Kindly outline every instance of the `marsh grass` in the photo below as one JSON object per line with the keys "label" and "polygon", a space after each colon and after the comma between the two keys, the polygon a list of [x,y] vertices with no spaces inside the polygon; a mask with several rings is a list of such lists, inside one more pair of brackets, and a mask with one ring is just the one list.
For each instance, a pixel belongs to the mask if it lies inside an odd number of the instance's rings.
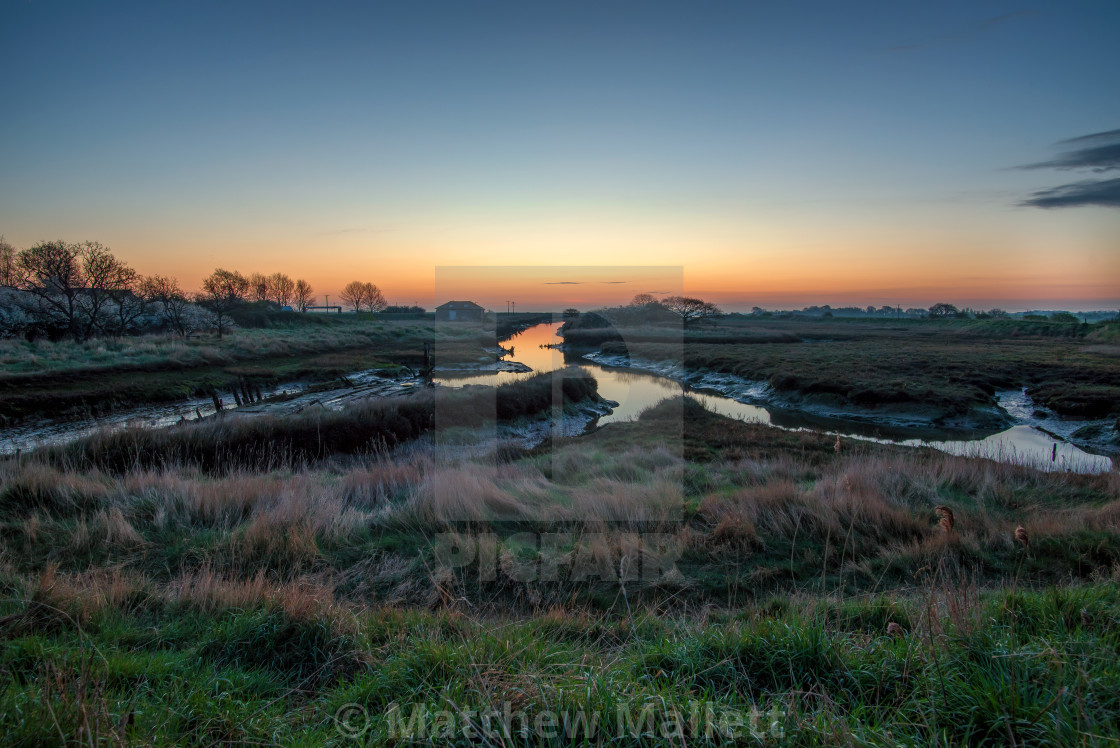
{"label": "marsh grass", "polygon": [[[344,704],[360,704],[370,715],[367,744],[394,745],[391,708],[445,710],[480,727],[478,711],[510,705],[528,730],[490,741],[499,745],[598,744],[607,738],[552,737],[533,720],[549,712],[596,715],[615,745],[721,744],[694,731],[687,718],[696,704],[758,717],[762,744],[815,745],[954,744],[1107,745],[1120,728],[1119,665],[1107,652],[1120,650],[1120,481],[1117,476],[1050,473],[932,451],[853,442],[837,453],[829,437],[781,432],[692,410],[657,409],[643,419],[501,459],[437,459],[421,439],[391,449],[340,451],[255,468],[243,462],[182,460],[184,441],[224,450],[236,428],[265,439],[250,422],[229,424],[220,441],[206,425],[146,442],[143,460],[101,441],[0,463],[0,672],[0,731],[11,745],[342,743],[334,715]],[[432,549],[442,534],[470,543],[484,533],[495,537],[495,579],[480,579],[478,564],[441,567]],[[626,564],[661,551],[639,542],[652,531],[677,542],[673,573],[646,580],[625,574]],[[562,531],[568,538],[553,549],[560,573],[549,583],[532,581],[539,560],[532,535]],[[620,576],[575,575],[568,564],[578,556]],[[649,729],[618,731],[618,715],[654,720]],[[472,742],[459,730],[426,741],[452,745]],[[302,433],[303,422],[269,424],[274,434]],[[953,533],[938,527],[938,506],[954,512]],[[1019,525],[1031,535],[1029,551],[1013,541]],[[345,428],[360,428],[370,415],[361,410]]]}
{"label": "marsh grass", "polygon": [[423,361],[423,345],[435,342],[441,362],[493,360],[483,347],[496,345],[495,330],[476,325],[435,327],[431,321],[370,320],[362,318],[328,321],[316,317],[317,323],[269,329],[239,330],[222,338],[203,336],[188,340],[159,335],[84,341],[38,341],[0,340],[0,418],[22,419],[33,415],[104,413],[120,407],[175,401],[228,391],[246,379],[258,386],[288,381],[325,381],[361,370],[380,369],[390,376],[417,370]]}
{"label": "marsh grass", "polygon": [[[1120,415],[1120,359],[1105,346],[1085,344],[1113,339],[1117,323],[1073,324],[1009,320],[941,321],[810,320],[725,320],[713,331],[686,331],[683,339],[665,341],[641,328],[624,328],[586,341],[608,354],[676,363],[691,372],[719,372],[768,383],[780,394],[827,403],[873,408],[901,408],[926,411],[941,419],[965,415],[991,403],[995,390],[1026,386],[1036,402],[1062,415],[1099,418]],[[573,342],[585,342],[573,331]]]}
{"label": "marsh grass", "polygon": [[[149,618],[104,608],[83,631],[48,630],[10,640],[0,656],[11,679],[1,695],[0,726],[12,744],[114,744],[246,742],[331,743],[341,739],[332,715],[344,704],[360,704],[370,716],[367,744],[394,745],[392,709],[453,710],[481,729],[481,712],[509,708],[515,718],[507,745],[568,745],[572,737],[535,726],[538,714],[586,714],[599,722],[595,738],[576,734],[575,739],[626,745],[724,744],[723,738],[694,731],[687,718],[698,707],[764,717],[750,742],[789,745],[974,744],[987,745],[1109,745],[1118,725],[1114,659],[1092,655],[1117,646],[1118,597],[1113,586],[1097,585],[1048,592],[987,593],[970,599],[981,627],[961,627],[953,617],[936,613],[932,641],[916,630],[892,637],[878,627],[883,618],[931,622],[920,599],[848,601],[827,614],[819,602],[796,597],[777,606],[668,617],[644,610],[622,619],[584,610],[549,609],[531,620],[385,608],[356,611],[351,626],[337,626],[317,613],[321,598],[291,613],[270,606],[265,588],[241,587],[229,601],[239,608],[212,608],[211,593],[198,605],[184,597],[172,604],[173,618],[153,601]],[[457,720],[454,731],[420,736],[443,745],[476,745]],[[629,720],[649,728],[635,734]]]}
{"label": "marsh grass", "polygon": [[[268,471],[298,468],[330,456],[372,454],[389,450],[433,431],[437,426],[441,429],[476,428],[538,416],[550,412],[554,404],[553,376],[544,374],[500,387],[495,392],[475,391],[426,390],[410,397],[363,400],[342,411],[314,410],[294,415],[239,418],[236,414],[200,422],[188,422],[171,428],[106,431],[42,452],[47,464],[85,469],[93,467],[117,473],[156,467],[169,468],[191,467],[210,472],[241,470]],[[584,375],[564,377],[558,391],[564,405],[596,398],[595,381]]]}

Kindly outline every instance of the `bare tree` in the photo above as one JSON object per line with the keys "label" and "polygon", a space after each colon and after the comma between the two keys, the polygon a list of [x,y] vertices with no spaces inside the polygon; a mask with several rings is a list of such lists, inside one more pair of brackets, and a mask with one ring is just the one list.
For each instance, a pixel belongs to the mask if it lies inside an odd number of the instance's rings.
{"label": "bare tree", "polygon": [[722,314],[721,310],[713,304],[694,297],[676,296],[668,296],[660,302],[663,306],[680,317],[686,325],[692,321]]}
{"label": "bare tree", "polygon": [[69,333],[76,336],[80,311],[78,297],[84,285],[84,280],[81,269],[79,245],[66,243],[60,240],[40,243],[19,252],[17,260],[21,287],[36,298],[42,318],[53,318],[65,325]]}
{"label": "bare tree", "polygon": [[79,296],[81,313],[80,319],[80,337],[84,339],[89,337],[96,331],[107,329],[110,324],[108,307],[114,297],[122,292],[127,292],[135,280],[137,273],[125,263],[114,256],[108,248],[98,242],[86,241],[80,247],[81,268],[84,279],[84,292]]}
{"label": "bare tree", "polygon": [[17,254],[15,247],[4,239],[3,235],[0,235],[0,287],[15,287],[19,285],[19,276]]}
{"label": "bare tree", "polygon": [[82,340],[111,326],[110,302],[119,291],[130,286],[135,277],[135,272],[112,254],[108,248],[98,242],[68,243],[59,240],[39,243],[18,253],[15,258],[15,279],[20,287],[36,299],[40,321],[64,326],[72,337]]}
{"label": "bare tree", "polygon": [[959,309],[953,305],[948,303],[937,303],[928,308],[928,316],[938,318],[955,317],[960,314]]}
{"label": "bare tree", "polygon": [[293,302],[298,311],[302,312],[306,312],[308,307],[314,304],[315,300],[313,293],[313,289],[309,283],[302,279],[297,279],[295,283],[293,297]]}
{"label": "bare tree", "polygon": [[114,323],[116,334],[123,335],[148,311],[149,299],[141,292],[144,279],[132,268],[125,267],[122,271],[119,285],[108,292],[115,308]]}
{"label": "bare tree", "polygon": [[384,309],[387,304],[382,292],[377,286],[371,283],[365,283],[364,304],[370,312],[378,312]]}
{"label": "bare tree", "polygon": [[631,306],[646,306],[652,304],[658,303],[656,298],[651,293],[638,293],[633,298],[630,303]]}
{"label": "bare tree", "polygon": [[192,302],[188,296],[180,287],[176,279],[164,276],[152,276],[142,280],[140,292],[148,301],[159,305],[161,315],[168,326],[179,335],[185,337],[196,330],[208,328],[216,324],[216,317],[201,306]]}
{"label": "bare tree", "polygon": [[295,289],[295,285],[291,278],[285,274],[278,272],[268,277],[267,281],[268,289],[268,299],[281,307],[289,306],[292,300]]}
{"label": "bare tree", "polygon": [[355,312],[360,311],[365,302],[366,292],[365,284],[359,281],[352,281],[345,286],[340,294],[340,298],[348,305],[352,306]]}
{"label": "bare tree", "polygon": [[356,281],[351,281],[342,291],[341,298],[357,312],[364,309],[373,312],[380,311],[386,307],[386,302],[380,289],[372,283]]}
{"label": "bare tree", "polygon": [[142,279],[139,285],[138,293],[149,302],[158,304],[163,318],[171,329],[183,337],[190,331],[186,329],[185,321],[187,317],[186,311],[190,302],[175,278],[164,276],[154,275]]}
{"label": "bare tree", "polygon": [[268,301],[270,297],[269,278],[260,273],[252,273],[248,278],[248,284],[247,298],[252,301],[257,302]]}
{"label": "bare tree", "polygon": [[217,331],[220,339],[231,323],[230,312],[243,303],[249,290],[249,280],[236,271],[229,271],[219,268],[203,281],[203,291],[199,299],[201,303],[214,313]]}

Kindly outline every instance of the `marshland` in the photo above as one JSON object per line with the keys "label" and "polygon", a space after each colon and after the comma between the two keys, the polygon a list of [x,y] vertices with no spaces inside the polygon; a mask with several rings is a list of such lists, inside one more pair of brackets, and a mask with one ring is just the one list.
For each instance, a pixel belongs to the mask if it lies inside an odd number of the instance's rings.
{"label": "marshland", "polygon": [[[239,414],[237,409],[164,428],[109,429],[9,456],[0,466],[0,544],[4,689],[0,728],[13,744],[299,744],[432,742],[440,744],[720,744],[732,738],[756,744],[1109,744],[1120,725],[1115,652],[1120,645],[1120,483],[1115,470],[1055,470],[804,426],[787,428],[719,410],[717,395],[662,377],[652,398],[648,374],[585,360],[595,346],[548,347],[565,328],[526,320],[498,355],[531,362],[540,372],[461,372],[391,396],[366,395],[339,407]],[[797,347],[787,360],[801,368],[814,352],[821,372],[860,334],[895,334],[840,321],[825,342],[820,322],[780,328],[784,342],[742,344],[734,335],[759,336],[749,324],[683,334],[685,365],[709,364],[716,350],[739,356],[738,373],[760,345]],[[119,341],[128,351],[107,368],[192,366],[210,355],[155,340]],[[401,348],[375,338],[352,349],[363,360],[408,367],[417,346],[391,324],[368,322]],[[919,327],[913,352],[893,345],[896,361],[924,354],[930,340],[967,346],[970,330]],[[1099,352],[1104,326],[1072,339],[1107,378],[1111,361]],[[624,328],[598,352],[627,349],[634,362],[658,360]],[[488,356],[485,330],[470,325],[455,334],[451,348]],[[241,330],[236,350],[277,350],[267,331]],[[1033,377],[1002,382],[1029,387],[1063,374],[1026,367]],[[41,354],[64,371],[74,343]],[[997,358],[1026,355],[1017,337]],[[1056,356],[1046,337],[1037,356]],[[292,359],[320,353],[286,350]]]}
{"label": "marshland", "polygon": [[0,748],[300,747],[695,748],[700,746],[1120,748],[1120,48],[1120,2],[600,2],[115,2],[0,2]]}

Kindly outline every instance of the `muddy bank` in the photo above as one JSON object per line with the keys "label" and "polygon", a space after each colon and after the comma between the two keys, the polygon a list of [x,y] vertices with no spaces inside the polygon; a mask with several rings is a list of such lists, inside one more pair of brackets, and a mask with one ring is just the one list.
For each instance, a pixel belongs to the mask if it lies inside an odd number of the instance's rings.
{"label": "muddy bank", "polygon": [[472,364],[458,363],[444,366],[438,365],[434,367],[433,373],[441,377],[450,378],[472,376],[476,374],[504,372],[515,373],[529,373],[533,371],[530,367],[515,361],[497,360],[491,362]]}
{"label": "muddy bank", "polygon": [[771,411],[771,420],[777,425],[801,426],[814,424],[825,427],[842,424],[860,424],[900,436],[936,436],[951,432],[961,436],[974,436],[993,433],[1014,426],[1017,421],[997,404],[975,407],[964,414],[954,414],[935,407],[906,404],[889,404],[873,407],[858,406],[833,395],[780,392],[766,381],[750,381],[734,375],[715,372],[687,371],[681,365],[667,361],[656,361],[599,353],[589,353],[582,357],[601,365],[634,369],[662,376],[701,391],[710,391],[741,402],[765,407]]}
{"label": "muddy bank", "polygon": [[14,454],[18,451],[29,451],[38,447],[64,444],[97,433],[109,433],[129,429],[160,429],[178,424],[211,419],[218,413],[216,405],[220,403],[222,416],[233,419],[269,415],[288,415],[316,409],[337,410],[359,401],[371,398],[396,396],[413,392],[423,386],[423,380],[418,377],[396,378],[387,376],[384,369],[372,369],[350,373],[329,382],[290,382],[260,389],[261,400],[237,404],[230,391],[224,391],[217,397],[194,397],[172,403],[135,406],[99,415],[88,412],[79,416],[68,415],[27,418],[0,431],[0,455]]}
{"label": "muddy bank", "polygon": [[998,403],[1018,424],[1029,425],[1055,437],[1069,442],[1085,450],[1110,455],[1120,455],[1120,419],[1102,418],[1092,419],[1072,418],[1064,416],[1036,403],[1029,393],[1029,388],[997,392]]}
{"label": "muddy bank", "polygon": [[442,461],[483,458],[511,448],[529,450],[558,439],[571,438],[582,436],[594,427],[599,418],[610,413],[619,403],[610,400],[599,399],[566,404],[559,419],[554,419],[551,414],[539,414],[513,422],[496,424],[494,429],[477,429],[439,434],[435,439],[430,435],[423,437],[423,447],[428,448],[438,447],[437,457]]}

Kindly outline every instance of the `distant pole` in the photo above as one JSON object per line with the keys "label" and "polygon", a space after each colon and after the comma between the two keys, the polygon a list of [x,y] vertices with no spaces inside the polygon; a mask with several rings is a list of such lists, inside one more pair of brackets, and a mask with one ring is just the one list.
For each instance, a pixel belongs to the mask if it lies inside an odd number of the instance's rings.
{"label": "distant pole", "polygon": [[515,315],[516,312],[516,302],[514,301],[511,302],[512,306],[512,310]]}

